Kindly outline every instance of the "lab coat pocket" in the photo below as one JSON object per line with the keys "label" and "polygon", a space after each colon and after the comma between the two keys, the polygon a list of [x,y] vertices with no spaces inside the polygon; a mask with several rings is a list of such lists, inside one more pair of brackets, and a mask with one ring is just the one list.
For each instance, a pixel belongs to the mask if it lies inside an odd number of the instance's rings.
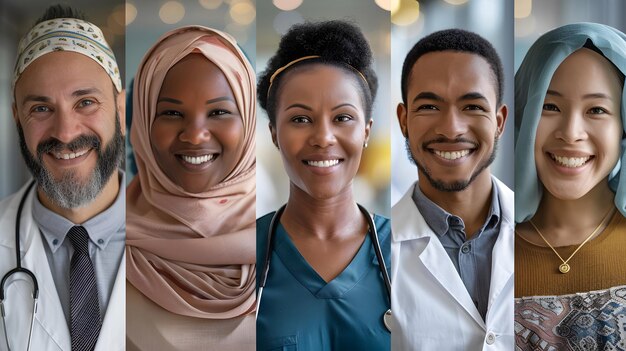
{"label": "lab coat pocket", "polygon": [[263,343],[266,346],[261,350],[266,351],[298,351],[297,339],[297,335],[289,335],[291,336],[278,337],[267,340]]}

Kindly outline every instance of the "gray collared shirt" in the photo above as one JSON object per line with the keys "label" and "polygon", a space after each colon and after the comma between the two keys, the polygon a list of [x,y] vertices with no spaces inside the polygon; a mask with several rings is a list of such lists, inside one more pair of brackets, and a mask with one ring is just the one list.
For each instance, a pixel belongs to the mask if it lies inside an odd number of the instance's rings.
{"label": "gray collared shirt", "polygon": [[[113,288],[122,256],[125,248],[125,179],[124,171],[119,171],[120,187],[116,200],[109,208],[81,224],[88,232],[90,238],[89,247],[90,257],[93,263],[97,282],[101,314],[101,318],[104,318]],[[70,228],[77,225],[42,205],[36,195],[33,204],[33,215],[41,233],[47,258],[65,316],[69,324],[70,317],[69,274],[71,260],[74,250],[70,240],[65,240],[66,235]]]}
{"label": "gray collared shirt", "polygon": [[467,241],[463,219],[457,216],[448,213],[424,195],[417,184],[415,188],[412,198],[426,222],[439,239],[459,274],[474,303],[485,321],[489,296],[492,261],[492,252],[500,230],[500,206],[498,198],[498,192],[496,184],[492,183],[491,207],[485,222],[481,228]]}

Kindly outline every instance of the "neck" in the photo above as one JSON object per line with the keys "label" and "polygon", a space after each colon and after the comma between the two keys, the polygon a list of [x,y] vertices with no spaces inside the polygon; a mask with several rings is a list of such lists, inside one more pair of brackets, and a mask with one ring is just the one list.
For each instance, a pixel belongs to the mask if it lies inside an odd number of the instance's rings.
{"label": "neck", "polygon": [[351,185],[342,192],[332,197],[323,199],[315,198],[298,187],[291,183],[289,198],[283,215],[281,221],[291,235],[301,235],[312,236],[322,240],[327,240],[339,237],[353,235],[360,233],[362,228],[367,225],[364,217],[361,213],[353,197]]}
{"label": "neck", "polygon": [[442,191],[435,188],[421,171],[419,171],[419,186],[423,194],[440,207],[449,213],[459,217],[464,221],[466,236],[469,239],[484,224],[491,205],[491,194],[493,186],[489,169],[484,169],[464,190],[451,192]]}
{"label": "neck", "polygon": [[542,200],[532,220],[549,242],[555,246],[570,245],[581,242],[589,236],[592,232],[602,221],[614,206],[614,193],[610,190],[607,180],[600,183],[581,198],[569,200],[556,198],[544,188]]}
{"label": "neck", "polygon": [[75,224],[81,224],[105,210],[113,204],[119,192],[120,186],[119,176],[118,172],[114,172],[97,197],[91,202],[85,206],[78,208],[70,209],[62,208],[55,204],[38,188],[38,197],[43,206],[60,215]]}

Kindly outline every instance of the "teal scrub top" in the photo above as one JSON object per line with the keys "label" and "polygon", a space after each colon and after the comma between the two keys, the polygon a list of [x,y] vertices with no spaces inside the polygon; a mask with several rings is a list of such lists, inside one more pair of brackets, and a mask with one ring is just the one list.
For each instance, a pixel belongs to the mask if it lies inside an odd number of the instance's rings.
{"label": "teal scrub top", "polygon": [[[257,322],[257,351],[274,350],[390,350],[390,333],[383,324],[383,314],[390,308],[389,301],[369,233],[354,258],[346,268],[330,282],[326,283],[307,262],[300,253],[281,224],[279,224],[274,239],[274,244],[268,277],[261,300]],[[257,285],[265,260],[266,248],[270,222],[274,212],[257,219]],[[389,219],[375,215],[374,220],[378,233],[380,244],[387,268],[390,269],[390,252],[391,228]]]}

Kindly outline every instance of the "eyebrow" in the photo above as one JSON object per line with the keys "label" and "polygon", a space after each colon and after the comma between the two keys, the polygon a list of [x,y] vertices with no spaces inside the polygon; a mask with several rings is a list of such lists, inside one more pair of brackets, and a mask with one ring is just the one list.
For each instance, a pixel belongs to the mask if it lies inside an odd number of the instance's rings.
{"label": "eyebrow", "polygon": [[[445,100],[444,98],[432,92],[421,92],[413,99],[413,103],[420,99],[425,99],[439,101],[444,102]],[[456,101],[473,100],[483,100],[486,102],[488,102],[487,98],[483,95],[477,92],[469,92],[459,97]]]}
{"label": "eyebrow", "polygon": [[355,105],[348,103],[343,103],[338,105],[331,109],[333,110],[333,111],[342,107],[347,106],[354,108],[355,110],[357,109]]}
{"label": "eyebrow", "polygon": [[312,111],[312,108],[306,105],[298,103],[296,103],[288,106],[284,109],[285,111],[294,108],[301,108],[310,111]]}
{"label": "eyebrow", "polygon": [[[612,98],[606,94],[602,93],[590,93],[582,96],[583,99],[596,99],[596,98],[612,100]],[[546,93],[547,95],[551,95],[559,97],[563,97],[564,96],[560,93],[556,91],[552,90],[548,90]]]}
{"label": "eyebrow", "polygon": [[86,95],[95,94],[102,94],[101,90],[97,89],[99,88],[92,87],[92,88],[79,89],[72,92],[71,96],[74,97],[78,97]]}
{"label": "eyebrow", "polygon": [[417,94],[412,101],[413,103],[420,99],[426,99],[430,100],[441,101],[443,102],[444,100],[442,97],[432,92],[422,92],[418,94]]}
{"label": "eyebrow", "polygon": [[[28,102],[41,102],[48,103],[52,101],[50,97],[41,95],[28,94],[22,101],[22,107]],[[94,87],[90,88],[86,88],[76,90],[70,94],[73,97],[79,97],[96,93],[97,94],[102,94],[101,90]]]}
{"label": "eyebrow", "polygon": [[29,94],[24,98],[22,102],[22,106],[23,106],[28,102],[32,102],[30,101],[37,102],[41,102],[48,103],[52,100],[49,97],[40,95],[35,95]]}
{"label": "eyebrow", "polygon": [[465,94],[460,97],[457,99],[458,101],[471,100],[483,100],[486,102],[488,102],[487,98],[483,95],[477,92],[472,92]]}
{"label": "eyebrow", "polygon": [[[161,102],[168,102],[180,105],[184,104],[183,103],[182,101],[172,98],[167,97],[163,97],[158,99],[157,104]],[[230,101],[234,102],[234,101],[231,97],[223,96],[225,97],[220,97],[213,99],[208,100],[204,103],[206,104],[210,104],[222,101]]]}

